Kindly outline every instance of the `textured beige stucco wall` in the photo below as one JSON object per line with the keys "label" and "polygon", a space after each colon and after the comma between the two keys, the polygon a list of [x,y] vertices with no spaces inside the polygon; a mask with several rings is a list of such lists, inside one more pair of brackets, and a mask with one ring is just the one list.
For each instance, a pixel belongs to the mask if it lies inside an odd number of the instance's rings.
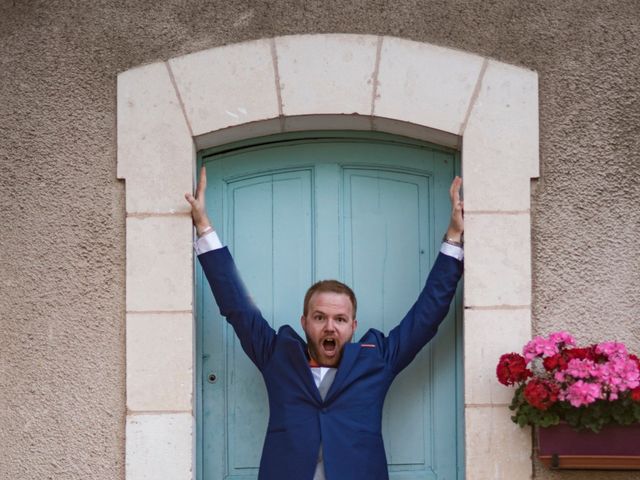
{"label": "textured beige stucco wall", "polygon": [[[124,187],[116,178],[115,117],[115,74],[135,66],[233,42],[294,33],[342,32],[393,35],[457,48],[538,70],[540,89],[541,177],[532,192],[533,223],[534,327],[537,334],[567,327],[583,342],[618,338],[640,352],[639,308],[640,288],[640,55],[640,2],[634,1],[416,1],[314,1],[228,2],[138,1],[125,7],[113,0],[90,2],[0,1],[0,292],[0,478],[124,479],[125,364],[124,359]],[[535,479],[640,479],[639,473],[551,473],[534,463]]]}

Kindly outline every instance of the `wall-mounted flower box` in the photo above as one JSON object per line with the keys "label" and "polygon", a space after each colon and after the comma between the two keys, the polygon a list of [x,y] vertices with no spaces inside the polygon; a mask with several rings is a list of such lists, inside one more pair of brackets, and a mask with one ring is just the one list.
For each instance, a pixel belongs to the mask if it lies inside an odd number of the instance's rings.
{"label": "wall-mounted flower box", "polygon": [[538,427],[538,454],[543,463],[553,468],[600,469],[640,469],[640,359],[629,352],[624,344],[616,342],[605,342],[578,348],[573,337],[566,332],[555,332],[546,337],[536,337],[525,345],[521,354],[513,352],[501,355],[496,372],[498,379],[503,385],[516,387],[510,408],[515,414],[510,418],[521,427],[529,426]]}
{"label": "wall-mounted flower box", "polygon": [[552,427],[538,428],[538,457],[545,466],[554,469],[586,469],[627,470],[640,469],[640,424],[634,424],[626,426],[616,425],[607,425],[598,433],[589,430],[577,431],[564,423]]}

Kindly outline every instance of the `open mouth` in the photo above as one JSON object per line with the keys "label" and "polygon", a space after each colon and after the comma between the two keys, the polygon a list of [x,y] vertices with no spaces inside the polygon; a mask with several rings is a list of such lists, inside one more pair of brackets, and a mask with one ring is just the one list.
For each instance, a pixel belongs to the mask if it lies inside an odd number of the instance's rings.
{"label": "open mouth", "polygon": [[324,351],[329,354],[335,353],[337,345],[335,339],[331,338],[327,338],[322,341],[322,346]]}

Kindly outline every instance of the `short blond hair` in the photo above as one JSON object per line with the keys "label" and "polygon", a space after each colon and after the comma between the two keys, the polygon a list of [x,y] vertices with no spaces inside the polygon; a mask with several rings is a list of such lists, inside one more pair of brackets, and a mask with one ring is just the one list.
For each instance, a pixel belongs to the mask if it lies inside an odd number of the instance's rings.
{"label": "short blond hair", "polygon": [[352,289],[345,284],[336,280],[323,280],[317,282],[310,287],[307,291],[304,298],[303,315],[306,317],[308,313],[309,303],[312,296],[316,293],[320,293],[327,292],[347,295],[351,302],[353,311],[353,318],[356,319],[357,302],[356,297]]}

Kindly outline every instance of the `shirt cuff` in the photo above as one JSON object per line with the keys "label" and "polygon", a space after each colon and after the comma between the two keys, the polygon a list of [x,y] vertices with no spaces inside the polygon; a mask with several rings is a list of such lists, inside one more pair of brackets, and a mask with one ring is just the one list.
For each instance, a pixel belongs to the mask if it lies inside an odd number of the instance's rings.
{"label": "shirt cuff", "polygon": [[[216,232],[215,231],[211,231],[199,238],[194,243],[194,248],[197,254],[200,255],[210,251],[222,248],[223,246]],[[462,248],[443,242],[440,249],[440,252],[448,256],[455,258],[460,261],[462,261],[464,257],[464,252]]]}
{"label": "shirt cuff", "polygon": [[197,255],[201,255],[210,251],[222,248],[223,246],[216,232],[212,230],[206,234],[199,238],[194,242],[194,248]]}
{"label": "shirt cuff", "polygon": [[460,261],[462,261],[464,257],[464,253],[463,248],[455,246],[445,242],[443,242],[440,249],[440,252],[445,255],[455,258]]}

